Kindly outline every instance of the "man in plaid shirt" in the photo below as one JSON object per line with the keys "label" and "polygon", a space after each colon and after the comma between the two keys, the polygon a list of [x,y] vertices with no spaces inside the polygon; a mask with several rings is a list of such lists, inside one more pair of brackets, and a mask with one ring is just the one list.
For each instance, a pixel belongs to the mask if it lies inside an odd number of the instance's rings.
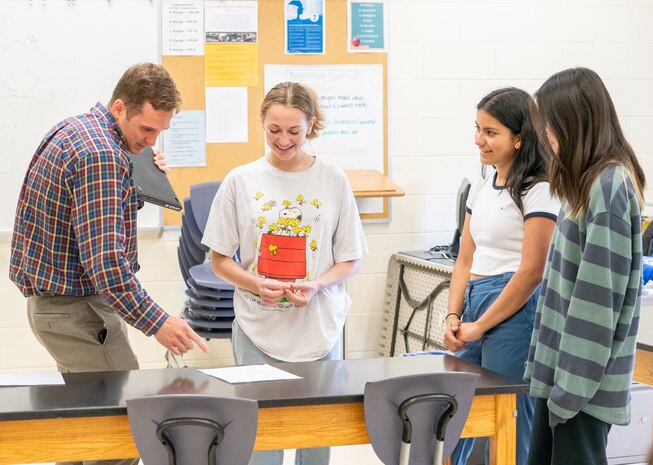
{"label": "man in plaid shirt", "polygon": [[[208,347],[183,319],[169,315],[147,294],[135,276],[137,269],[137,218],[138,202],[132,177],[129,152],[140,153],[147,146],[154,145],[159,134],[168,127],[181,102],[180,95],[169,73],[160,65],[145,63],[130,67],[119,80],[107,107],[98,102],[88,113],[66,119],[58,124],[44,137],[29,166],[18,200],[11,250],[10,278],[27,298],[28,318],[34,334],[55,359],[60,372],[138,369],[138,363],[128,341],[126,322],[148,335],[153,335],[164,347],[179,355],[193,348],[193,342],[207,352]],[[164,171],[165,158],[158,154],[154,161]]]}

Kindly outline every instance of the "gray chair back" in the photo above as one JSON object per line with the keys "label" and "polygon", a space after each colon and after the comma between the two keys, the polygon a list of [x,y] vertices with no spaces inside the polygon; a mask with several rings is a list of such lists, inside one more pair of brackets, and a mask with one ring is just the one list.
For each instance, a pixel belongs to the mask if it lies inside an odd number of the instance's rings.
{"label": "gray chair back", "polygon": [[195,395],[162,395],[127,400],[128,417],[135,443],[144,465],[247,465],[251,456],[257,431],[258,413],[257,402],[249,399],[225,398]]}
{"label": "gray chair back", "polygon": [[476,387],[478,374],[470,373],[447,372],[396,377],[376,382],[367,382],[364,392],[364,410],[367,429],[371,444],[375,453],[385,465],[425,465],[438,464],[450,455],[458,441],[468,415]]}
{"label": "gray chair back", "polygon": [[213,200],[221,184],[221,181],[209,181],[206,182],[195,184],[190,187],[190,199],[195,222],[199,230],[203,233],[206,225]]}
{"label": "gray chair back", "polygon": [[201,244],[203,233],[199,228],[196,222],[191,200],[189,196],[184,199],[184,212],[186,216],[185,221],[186,226],[187,224],[192,241],[200,248],[206,252],[209,250],[207,246]]}

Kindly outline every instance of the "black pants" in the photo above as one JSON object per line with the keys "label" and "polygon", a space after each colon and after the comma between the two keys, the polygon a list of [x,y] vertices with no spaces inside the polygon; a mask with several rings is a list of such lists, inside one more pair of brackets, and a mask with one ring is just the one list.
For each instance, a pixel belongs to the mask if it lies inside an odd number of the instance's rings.
{"label": "black pants", "polygon": [[553,429],[549,425],[549,412],[546,399],[536,398],[532,432],[528,461],[528,465],[607,465],[606,450],[607,438],[611,425],[584,413],[580,412],[574,417],[561,424],[556,425]]}

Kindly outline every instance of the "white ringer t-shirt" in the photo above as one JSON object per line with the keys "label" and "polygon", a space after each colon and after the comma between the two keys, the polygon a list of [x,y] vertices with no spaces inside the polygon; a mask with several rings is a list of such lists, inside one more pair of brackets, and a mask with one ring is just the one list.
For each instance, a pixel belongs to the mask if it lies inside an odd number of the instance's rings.
{"label": "white ringer t-shirt", "polygon": [[466,206],[467,212],[471,214],[470,231],[476,247],[470,272],[477,275],[490,276],[516,271],[520,265],[522,253],[522,244],[524,236],[524,222],[531,217],[544,217],[556,220],[560,207],[560,202],[549,193],[549,183],[545,182],[536,183],[522,198],[523,213],[518,209],[507,188],[495,185],[496,171],[491,167],[484,177],[479,179],[470,191]]}

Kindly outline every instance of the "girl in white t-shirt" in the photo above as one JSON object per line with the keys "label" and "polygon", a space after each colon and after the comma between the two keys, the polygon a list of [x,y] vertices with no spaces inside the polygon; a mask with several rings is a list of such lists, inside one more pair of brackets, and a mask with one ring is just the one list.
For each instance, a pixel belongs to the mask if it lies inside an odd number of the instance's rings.
{"label": "girl in white t-shirt", "polygon": [[[546,158],[539,150],[536,134],[530,121],[529,108],[531,97],[519,88],[505,88],[494,91],[482,99],[477,107],[475,144],[479,147],[480,162],[484,165],[482,178],[471,189],[466,206],[467,212],[461,239],[461,245],[452,276],[444,340],[445,346],[459,357],[508,376],[522,379],[532,331],[535,306],[549,246],[560,204],[548,191]],[[524,465],[527,460],[533,410],[532,398],[520,394],[517,398],[517,465]],[[474,444],[473,438],[460,441],[452,456],[452,465],[465,465]]]}
{"label": "girl in white t-shirt", "polygon": [[[268,92],[261,106],[261,117],[269,152],[262,158],[232,170],[223,181],[213,203],[202,242],[211,248],[212,270],[219,276],[237,286],[234,297],[235,317],[232,340],[235,363],[240,365],[337,359],[342,358],[340,341],[343,327],[351,301],[345,290],[345,280],[356,274],[367,248],[357,207],[348,181],[343,171],[304,151],[304,141],[315,137],[324,126],[324,118],[314,92],[301,84],[287,82],[276,85]],[[296,465],[321,465],[329,462],[329,448],[314,448],[297,450],[295,461]],[[283,451],[254,452],[250,465],[282,465]],[[240,264],[231,258],[239,250]]]}

